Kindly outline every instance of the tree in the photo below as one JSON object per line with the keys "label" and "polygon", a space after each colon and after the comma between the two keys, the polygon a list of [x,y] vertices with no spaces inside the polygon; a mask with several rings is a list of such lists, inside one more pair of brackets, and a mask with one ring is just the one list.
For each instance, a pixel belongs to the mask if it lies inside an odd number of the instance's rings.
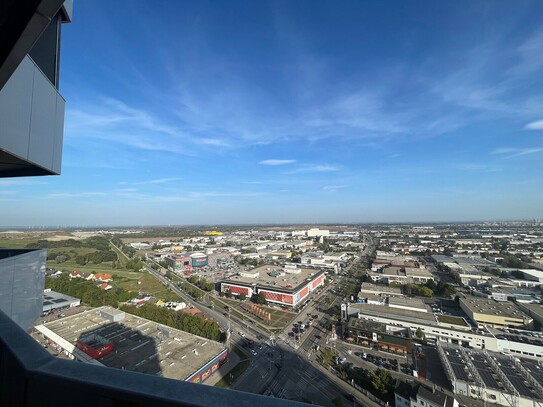
{"label": "tree", "polygon": [[393,388],[394,384],[394,380],[391,375],[389,371],[380,368],[370,372],[371,383],[376,392],[382,394],[386,394],[391,392]]}
{"label": "tree", "polygon": [[246,299],[246,294],[242,293],[240,293],[239,298],[241,301],[245,301]]}
{"label": "tree", "polygon": [[257,296],[257,304],[262,305],[266,305],[267,303],[267,301],[263,293],[259,293]]}
{"label": "tree", "polygon": [[422,340],[424,337],[425,336],[424,333],[420,327],[418,329],[417,327],[416,334],[415,332],[416,337]]}
{"label": "tree", "polygon": [[436,286],[437,286],[435,282],[431,279],[426,282],[425,286],[435,292]]}

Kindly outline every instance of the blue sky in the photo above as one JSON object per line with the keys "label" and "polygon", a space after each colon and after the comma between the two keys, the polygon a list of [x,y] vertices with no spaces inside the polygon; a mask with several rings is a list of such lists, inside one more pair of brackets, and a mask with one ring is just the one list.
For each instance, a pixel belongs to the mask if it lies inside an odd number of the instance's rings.
{"label": "blue sky", "polygon": [[1,225],[112,225],[253,223],[445,221],[534,218],[543,217],[543,4],[539,1],[298,1],[198,1],[75,1],[73,24],[63,26],[61,73],[61,91],[67,100],[62,176],[0,180]]}

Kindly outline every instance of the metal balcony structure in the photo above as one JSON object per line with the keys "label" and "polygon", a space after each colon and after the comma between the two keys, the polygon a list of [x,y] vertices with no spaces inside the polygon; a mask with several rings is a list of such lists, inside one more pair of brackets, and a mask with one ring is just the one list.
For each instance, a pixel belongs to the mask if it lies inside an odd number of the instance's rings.
{"label": "metal balcony structure", "polygon": [[182,406],[261,407],[304,406],[297,402],[185,382],[149,375],[93,365],[54,357],[5,314],[0,310],[0,406],[48,406],[131,407],[142,406],[165,407]]}

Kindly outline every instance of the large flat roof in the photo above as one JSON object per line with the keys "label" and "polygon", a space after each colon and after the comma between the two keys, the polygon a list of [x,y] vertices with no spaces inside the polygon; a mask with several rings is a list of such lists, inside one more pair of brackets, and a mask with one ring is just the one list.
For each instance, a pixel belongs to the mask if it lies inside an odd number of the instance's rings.
{"label": "large flat roof", "polygon": [[473,296],[461,296],[460,299],[461,303],[469,309],[473,313],[497,316],[505,318],[522,319],[524,318],[530,320],[531,318],[521,310],[518,306],[513,303],[508,301],[504,302],[486,298]]}
{"label": "large flat roof", "polygon": [[223,344],[203,338],[138,317],[126,313],[124,319],[118,322],[113,322],[101,316],[102,309],[112,313],[118,311],[110,307],[101,307],[44,324],[45,327],[75,346],[77,340],[97,334],[113,344],[113,352],[97,360],[105,366],[161,376],[174,379],[185,380],[193,373],[199,370],[222,352],[225,348]]}
{"label": "large flat roof", "polygon": [[363,282],[361,285],[360,293],[366,292],[378,294],[376,293],[383,293],[393,295],[397,295],[401,296],[402,294],[401,289],[398,287],[392,287],[380,284],[380,285],[375,284],[366,282]]}
{"label": "large flat roof", "polygon": [[426,324],[437,325],[436,317],[430,312],[421,312],[400,308],[390,307],[382,305],[366,304],[349,304],[349,308],[357,310],[360,314],[365,315],[383,317],[393,319],[398,319],[413,322],[419,321]]}
{"label": "large flat roof", "polygon": [[[296,268],[297,273],[293,273],[288,270],[285,273],[285,268],[278,266],[264,265],[266,266],[260,266],[248,272],[253,273],[259,272],[259,278],[235,276],[227,280],[223,281],[224,283],[239,284],[247,286],[256,283],[259,287],[282,291],[285,292],[296,292],[310,281],[323,274],[325,272],[307,268]],[[275,277],[268,274],[274,274],[274,273],[279,271],[281,275]]]}
{"label": "large flat roof", "polygon": [[401,296],[403,297],[390,297],[388,300],[389,305],[392,305],[398,307],[406,307],[419,309],[423,312],[431,312],[430,307],[424,303],[423,299]]}

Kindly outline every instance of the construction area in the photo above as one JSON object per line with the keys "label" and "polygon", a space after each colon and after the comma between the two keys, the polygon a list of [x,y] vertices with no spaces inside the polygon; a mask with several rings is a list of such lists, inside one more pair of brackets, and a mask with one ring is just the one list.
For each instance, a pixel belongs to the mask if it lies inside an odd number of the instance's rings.
{"label": "construction area", "polygon": [[452,384],[453,392],[499,405],[516,407],[543,406],[543,366],[539,365],[533,361],[524,360],[494,352],[481,351],[450,346],[444,348],[438,343],[438,352],[448,377]]}
{"label": "construction area", "polygon": [[228,355],[227,350],[223,344],[200,337],[141,318],[110,307],[101,307],[34,327],[49,344],[73,359],[114,368],[122,369],[174,379],[195,382],[203,382],[223,364]]}

